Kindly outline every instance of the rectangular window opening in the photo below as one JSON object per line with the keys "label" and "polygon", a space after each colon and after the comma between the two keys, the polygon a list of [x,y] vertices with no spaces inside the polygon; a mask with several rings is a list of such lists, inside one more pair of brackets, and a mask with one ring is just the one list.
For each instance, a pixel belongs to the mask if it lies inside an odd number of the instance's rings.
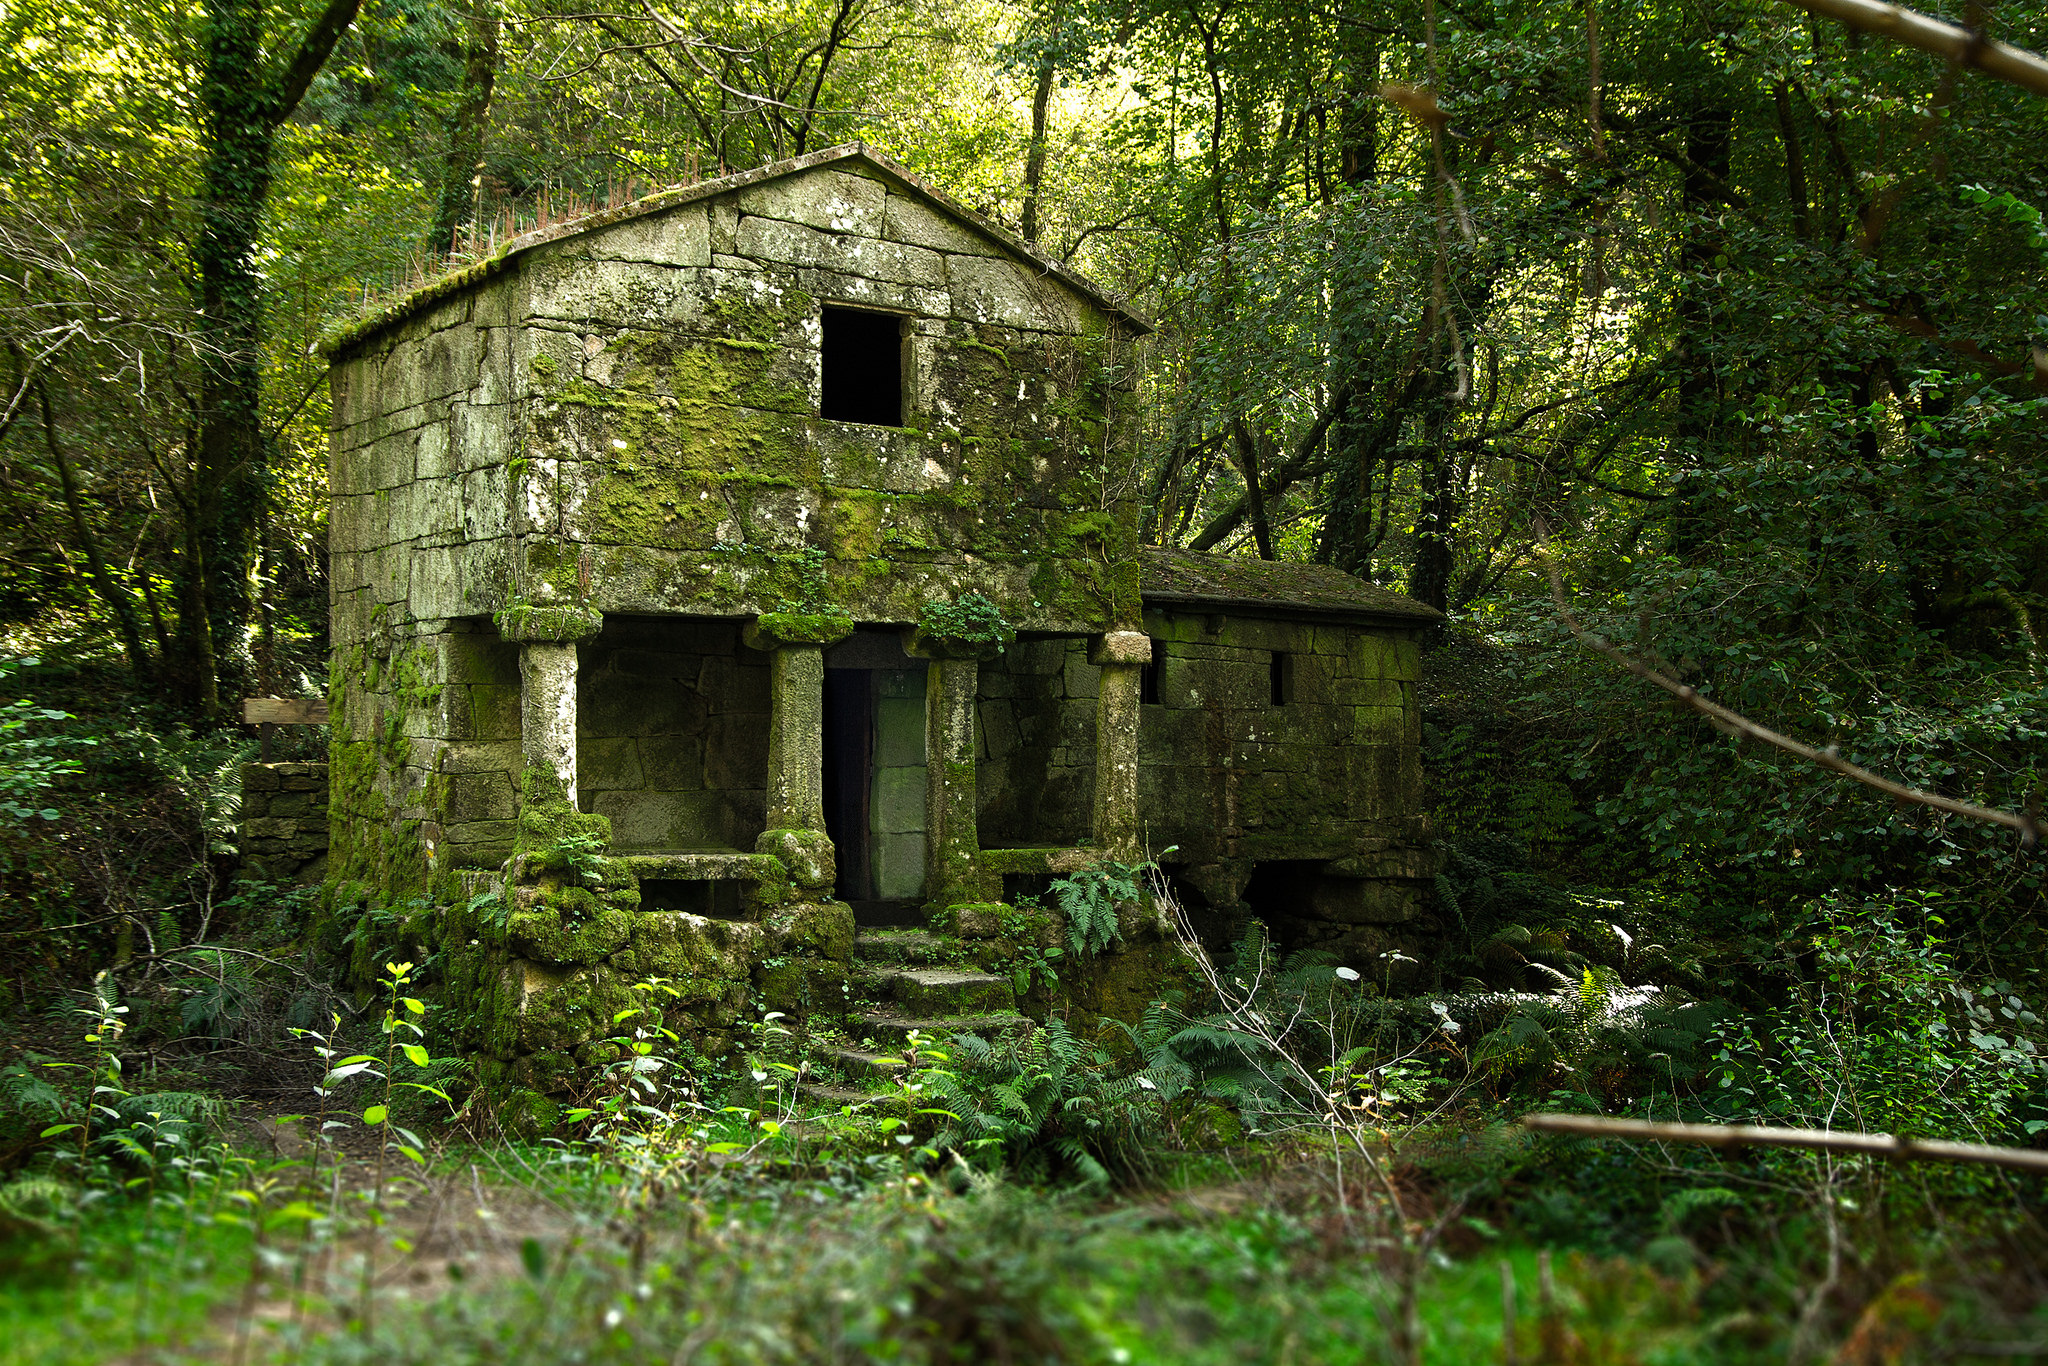
{"label": "rectangular window opening", "polygon": [[898,315],[831,306],[822,309],[822,417],[831,420],[896,427],[903,425],[903,371],[904,319]]}
{"label": "rectangular window opening", "polygon": [[679,911],[711,919],[737,921],[748,919],[750,883],[737,879],[656,879],[640,880],[641,911]]}
{"label": "rectangular window opening", "polygon": [[1293,656],[1287,653],[1276,651],[1271,655],[1270,668],[1270,701],[1273,706],[1282,706],[1293,702],[1295,677]]}
{"label": "rectangular window opening", "polygon": [[1155,638],[1151,643],[1151,658],[1143,665],[1140,675],[1140,705],[1161,705],[1160,683],[1161,679],[1161,653],[1159,643]]}

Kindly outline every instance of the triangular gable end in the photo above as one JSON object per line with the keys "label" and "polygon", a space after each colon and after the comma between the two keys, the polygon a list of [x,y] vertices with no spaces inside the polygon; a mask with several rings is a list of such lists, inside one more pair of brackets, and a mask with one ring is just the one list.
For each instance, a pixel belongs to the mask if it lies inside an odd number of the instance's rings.
{"label": "triangular gable end", "polygon": [[[651,195],[626,205],[524,234],[510,241],[490,257],[435,281],[345,327],[322,346],[323,353],[332,361],[440,301],[466,291],[505,271],[534,249],[598,233],[688,205],[751,190],[764,190],[834,166],[857,168],[933,211],[937,223],[926,227],[938,240],[919,242],[920,228],[906,225],[895,233],[912,245],[945,251],[951,233],[990,244],[1017,264],[1076,293],[1139,336],[1154,330],[1148,319],[1088,277],[1044,253],[944,194],[892,159],[860,143],[851,143]],[[965,243],[953,238],[955,250]]]}

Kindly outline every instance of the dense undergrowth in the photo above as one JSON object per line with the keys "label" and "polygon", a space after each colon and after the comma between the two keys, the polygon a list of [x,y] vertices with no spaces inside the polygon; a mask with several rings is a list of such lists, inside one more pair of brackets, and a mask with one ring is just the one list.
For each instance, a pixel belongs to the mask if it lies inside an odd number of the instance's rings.
{"label": "dense undergrowth", "polygon": [[[1750,894],[1701,870],[1659,872],[1601,834],[1599,764],[1571,767],[1588,735],[1505,705],[1482,718],[1448,694],[1432,705],[1432,764],[1447,825],[1434,911],[1444,928],[1420,996],[1389,995],[1379,975],[1271,944],[1257,925],[1205,969],[1203,993],[1159,1002],[1129,1028],[1083,1038],[1054,1015],[1023,1040],[911,1039],[889,1095],[846,1109],[804,1090],[820,1059],[787,1020],[760,1014],[741,1053],[707,1061],[665,1029],[659,980],[552,1133],[513,1140],[440,1039],[432,962],[387,964],[378,991],[341,990],[304,935],[315,906],[307,891],[232,880],[231,741],[95,716],[60,691],[13,712],[1,737],[12,988],[0,1085],[0,1324],[10,1361],[1120,1361],[1661,1362],[2007,1360],[2048,1353],[2041,1179],[1984,1168],[1592,1142],[1526,1133],[1516,1121],[1530,1109],[1898,1133],[2037,1147],[2048,1130],[2038,933],[2030,916],[1988,926],[1970,878],[1914,888],[1845,875],[1819,891],[1782,879]],[[127,839],[127,876],[91,884],[91,858]]]}

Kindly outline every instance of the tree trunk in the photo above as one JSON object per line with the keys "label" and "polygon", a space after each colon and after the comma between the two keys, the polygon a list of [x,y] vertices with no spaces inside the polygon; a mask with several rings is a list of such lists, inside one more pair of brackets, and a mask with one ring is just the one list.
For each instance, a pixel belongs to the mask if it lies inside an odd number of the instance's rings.
{"label": "tree trunk", "polygon": [[1039,238],[1038,214],[1041,182],[1045,160],[1049,101],[1055,73],[1050,55],[1041,55],[1032,109],[1032,132],[1024,170],[1025,195],[1020,217],[1021,234],[1026,242],[1036,245]]}
{"label": "tree trunk", "polygon": [[[262,284],[253,259],[272,176],[273,117],[262,65],[263,8],[259,0],[207,0],[202,104],[209,145],[201,189],[197,259],[201,302],[200,413],[192,503],[197,560],[180,567],[197,581],[181,587],[181,663],[196,691],[196,708],[210,720],[223,714],[219,684],[246,672],[244,635],[251,608],[247,579],[270,477],[261,413]],[[204,620],[190,620],[190,607],[205,603]]]}
{"label": "tree trunk", "polygon": [[[1356,299],[1339,285],[1332,296],[1333,339],[1328,368],[1332,390],[1349,392],[1351,398],[1328,438],[1332,447],[1332,475],[1316,552],[1317,559],[1366,578],[1372,573],[1373,475],[1380,459],[1379,434],[1384,424],[1373,410],[1366,370],[1368,349],[1378,343],[1368,320],[1369,293]],[[1355,189],[1378,183],[1380,50],[1376,36],[1359,29],[1340,28],[1338,35],[1344,91],[1338,123],[1338,162],[1341,181]]]}
{"label": "tree trunk", "polygon": [[73,467],[62,448],[46,386],[39,377],[35,384],[47,447],[75,533],[87,560],[94,587],[114,619],[129,664],[131,675],[138,689],[148,687],[152,671],[149,658],[142,643],[138,621],[128,594],[115,583],[85,512],[82,495]]}
{"label": "tree trunk", "polygon": [[443,168],[440,201],[429,245],[437,253],[453,255],[457,230],[475,219],[484,168],[483,149],[499,62],[500,22],[491,0],[479,0],[472,18],[461,95],[447,128],[448,146]]}
{"label": "tree trunk", "polygon": [[1439,611],[1447,611],[1454,568],[1456,531],[1461,512],[1454,462],[1447,447],[1449,412],[1441,395],[1434,396],[1428,422],[1431,455],[1424,467],[1421,500],[1415,527],[1415,553],[1409,596]]}
{"label": "tree trunk", "polygon": [[[1685,150],[1689,166],[1680,183],[1685,237],[1681,250],[1676,354],[1680,368],[1673,450],[1681,467],[1696,469],[1708,459],[1719,428],[1721,398],[1715,341],[1713,262],[1722,249],[1724,236],[1712,219],[1722,211],[1716,181],[1727,183],[1732,159],[1733,112],[1723,98],[1703,97],[1687,113]],[[1684,559],[1700,553],[1713,533],[1710,516],[1699,505],[1701,482],[1690,473],[1679,479],[1674,500],[1673,550]]]}
{"label": "tree trunk", "polygon": [[205,0],[203,69],[200,94],[207,149],[199,196],[199,232],[195,251],[200,307],[199,408],[186,552],[179,565],[178,669],[191,689],[194,708],[209,721],[223,717],[222,686],[246,683],[250,664],[246,636],[252,608],[249,582],[272,485],[271,447],[261,414],[264,288],[255,260],[272,173],[275,130],[290,116],[356,13],[360,0],[329,0],[287,63],[273,69],[263,50],[265,8],[260,0]]}

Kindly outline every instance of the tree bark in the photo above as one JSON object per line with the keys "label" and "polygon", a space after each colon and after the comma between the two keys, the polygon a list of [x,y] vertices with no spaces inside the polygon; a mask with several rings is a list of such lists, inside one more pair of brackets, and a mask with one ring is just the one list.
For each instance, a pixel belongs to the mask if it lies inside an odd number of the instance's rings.
{"label": "tree bark", "polygon": [[254,261],[273,172],[275,132],[297,107],[341,35],[353,21],[361,0],[330,0],[282,70],[268,71],[263,52],[264,7],[260,0],[206,0],[201,106],[208,147],[201,182],[196,260],[201,314],[199,413],[187,554],[179,565],[179,662],[197,710],[210,721],[222,717],[221,683],[236,681],[248,668],[245,632],[251,613],[249,577],[271,484],[270,447],[261,414],[264,286]]}
{"label": "tree bark", "polygon": [[1050,55],[1041,54],[1032,108],[1032,132],[1024,170],[1025,193],[1020,218],[1021,234],[1026,242],[1036,245],[1039,239],[1038,214],[1041,184],[1046,152],[1049,103],[1055,72]]}
{"label": "tree bark", "polygon": [[476,0],[477,8],[471,17],[461,96],[449,122],[439,206],[429,245],[436,253],[453,254],[456,233],[476,216],[484,170],[483,149],[499,62],[500,23],[492,0]]}
{"label": "tree bark", "polygon": [[136,687],[147,688],[152,671],[130,598],[114,581],[84,509],[82,495],[74,469],[62,448],[46,386],[39,377],[35,384],[46,444],[75,533],[86,557],[94,587],[115,621]]}

